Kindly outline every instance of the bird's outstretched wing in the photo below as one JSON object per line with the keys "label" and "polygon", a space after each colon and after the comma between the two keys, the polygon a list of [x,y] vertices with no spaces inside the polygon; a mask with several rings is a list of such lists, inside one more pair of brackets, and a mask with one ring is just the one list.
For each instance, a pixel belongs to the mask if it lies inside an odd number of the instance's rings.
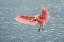
{"label": "bird's outstretched wing", "polygon": [[42,16],[42,19],[45,20],[46,23],[49,19],[50,17],[48,10],[44,7],[42,9],[42,14],[41,13],[40,18]]}
{"label": "bird's outstretched wing", "polygon": [[30,21],[34,18],[36,18],[32,16],[28,17],[30,16],[23,16],[17,15],[14,19],[18,21],[19,22],[32,25],[36,25],[37,21],[36,20]]}

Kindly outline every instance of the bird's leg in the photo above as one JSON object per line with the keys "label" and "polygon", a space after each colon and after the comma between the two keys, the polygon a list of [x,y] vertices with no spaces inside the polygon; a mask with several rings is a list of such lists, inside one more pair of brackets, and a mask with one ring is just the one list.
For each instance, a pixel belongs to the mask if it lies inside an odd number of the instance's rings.
{"label": "bird's leg", "polygon": [[38,30],[39,33],[40,31],[41,25]]}
{"label": "bird's leg", "polygon": [[40,28],[39,27],[38,32],[40,32]]}
{"label": "bird's leg", "polygon": [[44,32],[44,27],[43,29],[44,25],[42,23],[42,29]]}
{"label": "bird's leg", "polygon": [[44,30],[44,28],[42,27],[43,32]]}

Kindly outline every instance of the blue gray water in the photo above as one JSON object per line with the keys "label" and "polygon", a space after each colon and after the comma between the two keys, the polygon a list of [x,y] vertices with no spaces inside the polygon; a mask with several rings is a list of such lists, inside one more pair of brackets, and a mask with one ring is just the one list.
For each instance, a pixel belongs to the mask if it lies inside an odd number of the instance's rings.
{"label": "blue gray water", "polygon": [[[0,0],[0,42],[64,42],[64,18],[63,20],[64,16],[64,0]],[[46,7],[50,13],[51,19],[50,17],[49,23],[48,21],[44,27],[44,31],[41,30],[38,34],[38,30],[39,26],[38,24],[35,26],[28,25],[21,23],[18,22],[14,20],[14,18],[16,14],[25,15],[31,16],[36,15],[41,13],[41,11],[42,7]]]}

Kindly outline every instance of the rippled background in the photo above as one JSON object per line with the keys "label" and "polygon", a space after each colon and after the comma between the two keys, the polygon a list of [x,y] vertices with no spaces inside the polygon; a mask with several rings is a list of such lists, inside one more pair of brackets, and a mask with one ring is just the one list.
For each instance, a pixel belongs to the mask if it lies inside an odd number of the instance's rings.
{"label": "rippled background", "polygon": [[[64,42],[64,0],[0,0],[0,42]],[[28,25],[21,23],[18,22],[14,20],[15,15],[17,14],[24,15],[33,16],[39,14],[41,14],[41,11],[42,7],[46,7],[50,13],[51,18],[50,19],[48,23],[46,23],[46,25],[44,27],[44,31],[41,30],[38,34],[38,30],[39,26],[38,23],[36,26]]]}

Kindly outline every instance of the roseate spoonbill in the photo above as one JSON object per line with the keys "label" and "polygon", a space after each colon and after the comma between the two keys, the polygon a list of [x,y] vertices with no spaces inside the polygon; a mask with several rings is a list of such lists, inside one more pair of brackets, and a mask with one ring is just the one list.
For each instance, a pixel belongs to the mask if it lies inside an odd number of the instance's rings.
{"label": "roseate spoonbill", "polygon": [[23,16],[17,15],[14,19],[18,21],[19,22],[32,25],[36,25],[38,23],[40,27],[39,26],[38,33],[40,30],[41,27],[43,31],[44,30],[43,27],[44,26],[47,21],[48,23],[48,21],[50,17],[48,10],[44,7],[42,9],[42,13],[35,16]]}

